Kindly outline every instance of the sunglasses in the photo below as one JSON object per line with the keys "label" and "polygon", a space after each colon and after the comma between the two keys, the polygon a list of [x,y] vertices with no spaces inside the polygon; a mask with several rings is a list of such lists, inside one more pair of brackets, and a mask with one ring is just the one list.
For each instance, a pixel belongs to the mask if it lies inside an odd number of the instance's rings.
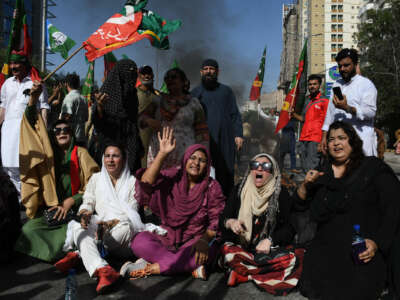
{"label": "sunglasses", "polygon": [[57,127],[53,129],[53,133],[54,132],[56,136],[62,134],[60,133],[66,134],[70,134],[71,132],[71,128],[69,127],[63,127],[61,128]]}
{"label": "sunglasses", "polygon": [[256,170],[261,166],[263,171],[265,171],[270,172],[272,169],[272,163],[266,162],[260,163],[262,162],[255,161],[251,161],[249,165],[251,170]]}

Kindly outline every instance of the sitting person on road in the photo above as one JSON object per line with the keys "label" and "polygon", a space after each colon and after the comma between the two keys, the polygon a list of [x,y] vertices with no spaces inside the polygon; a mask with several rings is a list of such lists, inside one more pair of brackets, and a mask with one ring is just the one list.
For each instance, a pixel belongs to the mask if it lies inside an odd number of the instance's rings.
{"label": "sitting person on road", "polygon": [[[69,222],[64,250],[69,251],[77,247],[77,251],[68,252],[67,256],[56,263],[55,267],[62,272],[66,272],[77,264],[81,259],[90,276],[99,278],[96,292],[103,293],[115,283],[121,275],[113,269],[102,256],[97,244],[102,241],[106,250],[124,258],[133,256],[129,246],[134,234],[144,230],[154,230],[158,228],[152,224],[143,224],[137,211],[138,205],[134,196],[135,192],[135,177],[130,174],[126,153],[122,146],[110,142],[105,149],[101,172],[93,175],[86,188],[83,198],[83,202],[78,213],[81,217],[81,223],[74,221]],[[98,235],[103,230],[103,237]]]}
{"label": "sitting person on road", "polygon": [[218,251],[218,246],[214,241],[219,237],[218,221],[225,204],[225,198],[218,182],[209,177],[211,161],[207,148],[199,144],[192,145],[185,152],[180,169],[172,168],[161,171],[163,163],[168,155],[175,149],[176,142],[173,136],[173,130],[167,127],[163,129],[162,135],[158,134],[160,150],[149,168],[138,171],[136,184],[137,198],[141,205],[148,205],[154,214],[161,218],[161,227],[167,230],[167,234],[164,238],[148,232],[143,232],[136,235],[131,243],[131,247],[135,255],[141,259],[135,263],[127,263],[121,268],[121,273],[132,278],[138,278],[154,274],[171,275],[182,273],[191,273],[196,278],[206,279],[206,269],[213,261]]}
{"label": "sitting person on road", "polygon": [[[228,273],[227,286],[233,286],[243,282],[252,281],[259,287],[273,294],[278,294],[283,287],[286,292],[295,287],[300,274],[297,266],[300,264],[296,262],[296,254],[292,252],[287,253],[286,260],[278,263],[284,268],[279,270],[273,265],[260,265],[256,260],[257,255],[268,254],[274,254],[271,250],[278,246],[287,246],[294,240],[295,230],[289,221],[292,204],[292,200],[286,188],[281,185],[281,176],[278,164],[271,155],[263,153],[255,156],[250,162],[249,167],[241,183],[237,185],[227,202],[224,212],[220,219],[220,228],[222,228],[222,237],[225,242],[221,250],[222,254],[220,264]],[[268,282],[275,280],[283,280],[278,289]]]}
{"label": "sitting person on road", "polygon": [[[21,235],[16,244],[15,249],[20,252],[48,262],[56,261],[64,254],[62,250],[66,236],[68,218],[71,214],[70,210],[75,211],[81,203],[84,190],[92,174],[99,171],[98,166],[85,149],[75,145],[72,129],[66,120],[58,120],[54,125],[49,135],[43,121],[35,106],[41,91],[41,86],[39,82],[35,82],[31,90],[31,96],[21,123],[20,150],[21,190],[22,203],[26,208],[26,213],[30,220],[23,226]],[[50,222],[43,213],[47,210],[50,216],[54,212],[54,222]]]}
{"label": "sitting person on road", "polygon": [[[363,152],[363,142],[350,124],[340,121],[336,121],[330,125],[327,135],[328,159],[320,170],[310,170],[307,174],[303,183],[294,195],[295,199],[294,203],[296,210],[304,210],[309,209],[312,220],[318,224],[315,235],[305,254],[303,271],[300,283],[300,290],[303,295],[311,299],[378,299],[386,284],[387,278],[387,258],[394,253],[392,248],[399,234],[400,218],[400,203],[396,196],[400,188],[400,184],[392,169],[381,160],[375,157],[366,157]],[[352,253],[352,242],[357,226],[361,237],[365,239],[365,250],[357,255]]]}

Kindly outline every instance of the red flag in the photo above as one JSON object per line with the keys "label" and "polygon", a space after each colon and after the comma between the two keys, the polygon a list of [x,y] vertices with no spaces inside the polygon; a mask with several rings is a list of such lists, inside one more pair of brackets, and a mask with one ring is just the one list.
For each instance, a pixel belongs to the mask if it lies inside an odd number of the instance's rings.
{"label": "red flag", "polygon": [[260,98],[261,90],[263,84],[265,68],[266,50],[266,48],[265,47],[263,54],[259,68],[258,72],[254,81],[253,82],[250,93],[250,100],[252,101],[256,100]]}
{"label": "red flag", "polygon": [[298,67],[295,74],[294,73],[293,79],[290,85],[289,92],[286,97],[281,110],[278,122],[276,127],[275,132],[276,133],[287,125],[290,119],[290,113],[291,109],[295,106],[296,102],[297,92],[298,94],[299,81],[301,77],[304,67],[306,51],[307,51],[307,40],[306,40],[301,54]]}
{"label": "red flag", "polygon": [[142,21],[143,16],[142,11],[135,12],[134,6],[130,5],[126,5],[122,12],[114,15],[109,19],[83,43],[86,50],[86,56],[89,61],[91,61],[116,49],[126,46],[144,38],[137,33],[138,28]]}

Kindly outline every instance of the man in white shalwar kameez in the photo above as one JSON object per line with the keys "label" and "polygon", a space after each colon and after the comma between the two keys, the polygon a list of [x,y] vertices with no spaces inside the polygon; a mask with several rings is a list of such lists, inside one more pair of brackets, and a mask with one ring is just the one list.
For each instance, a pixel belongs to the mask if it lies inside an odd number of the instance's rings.
{"label": "man in white shalwar kameez", "polygon": [[[2,165],[4,170],[9,176],[20,194],[21,189],[21,185],[19,169],[19,153],[20,127],[23,115],[29,100],[29,91],[32,87],[33,83],[30,72],[30,64],[26,56],[13,53],[10,58],[10,68],[13,76],[7,79],[1,87],[0,96],[0,124],[2,124],[1,135],[1,151]],[[44,86],[43,91],[39,98],[38,107],[41,111],[43,119],[46,124],[47,118],[47,110],[50,108],[47,102],[47,92]]]}
{"label": "man in white shalwar kameez", "polygon": [[358,62],[358,55],[356,50],[352,49],[342,49],[336,57],[340,74],[342,78],[335,82],[333,87],[340,87],[344,99],[342,101],[332,93],[323,127],[322,126],[323,134],[320,150],[325,151],[327,146],[326,135],[330,125],[335,121],[343,121],[352,125],[363,142],[363,151],[366,156],[377,156],[377,137],[374,128],[374,121],[376,113],[377,91],[373,83],[367,78],[357,74],[356,70]]}
{"label": "man in white shalwar kameez", "polygon": [[135,177],[130,174],[125,152],[117,145],[111,145],[106,147],[103,159],[103,164],[101,172],[92,175],[86,187],[82,203],[77,214],[83,216],[81,222],[71,221],[68,225],[67,236],[63,251],[71,251],[77,247],[78,251],[68,253],[66,257],[55,264],[57,269],[64,272],[71,268],[81,259],[86,269],[91,277],[97,277],[99,281],[96,291],[101,294],[119,278],[120,274],[112,268],[102,256],[98,248],[96,234],[99,224],[105,225],[106,230],[103,237],[103,242],[107,251],[124,258],[131,256],[130,243],[134,234],[145,230],[154,231],[160,234],[166,234],[165,230],[152,224],[143,224],[138,213],[138,204],[135,198]]}

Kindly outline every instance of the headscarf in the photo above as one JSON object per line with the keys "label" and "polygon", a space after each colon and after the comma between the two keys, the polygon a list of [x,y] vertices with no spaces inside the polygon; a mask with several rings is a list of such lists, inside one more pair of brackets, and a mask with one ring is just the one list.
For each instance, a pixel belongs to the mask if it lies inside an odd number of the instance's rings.
{"label": "headscarf", "polygon": [[[114,67],[110,72],[99,92],[108,94],[108,99],[105,103],[104,110],[107,114],[120,118],[127,118],[131,114],[133,114],[135,119],[137,115],[137,99],[135,84],[137,79],[137,67],[135,62],[129,59],[123,59],[118,61]],[[128,111],[128,107],[134,109]],[[131,103],[136,104],[136,105],[128,105]]]}
{"label": "headscarf", "polygon": [[[166,198],[160,197],[156,200],[162,224],[168,228],[168,235],[169,243],[175,245],[180,243],[182,239],[183,226],[201,207],[211,179],[209,177],[211,165],[211,161],[209,152],[207,148],[200,144],[196,144],[187,148],[183,158],[180,170],[176,176],[177,180],[173,186],[170,194]],[[192,154],[200,149],[205,152],[207,156],[207,164],[205,173],[203,179],[189,190],[189,182],[188,175],[186,171],[186,164]]]}
{"label": "headscarf", "polygon": [[263,157],[267,157],[272,164],[273,171],[269,179],[262,187],[258,188],[256,187],[249,167],[241,184],[238,191],[241,204],[239,211],[238,219],[243,221],[247,230],[240,238],[243,243],[251,243],[253,220],[253,216],[259,216],[265,213],[266,217],[263,233],[270,235],[275,227],[277,214],[279,210],[279,203],[278,201],[281,188],[281,176],[278,164],[272,156],[263,152],[253,157],[252,160],[256,160],[258,158]]}

